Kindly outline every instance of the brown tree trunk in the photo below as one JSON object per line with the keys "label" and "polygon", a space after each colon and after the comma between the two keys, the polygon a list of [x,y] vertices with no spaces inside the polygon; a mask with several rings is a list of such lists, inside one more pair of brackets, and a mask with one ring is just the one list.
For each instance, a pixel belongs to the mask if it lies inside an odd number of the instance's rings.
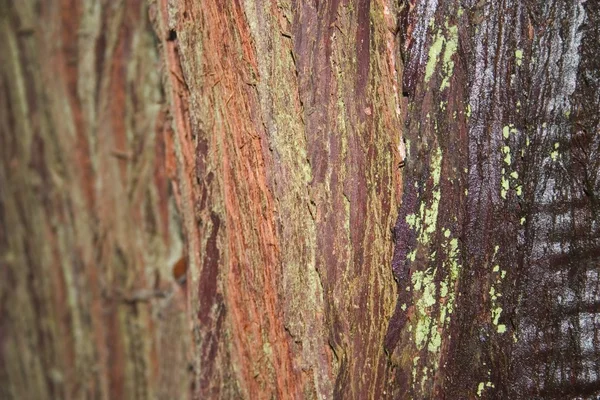
{"label": "brown tree trunk", "polygon": [[590,398],[600,393],[598,315],[600,153],[600,60],[598,56],[600,7],[593,1],[397,1],[385,0],[313,1],[67,0],[15,2],[0,0],[0,345],[0,398],[246,398],[351,399]]}

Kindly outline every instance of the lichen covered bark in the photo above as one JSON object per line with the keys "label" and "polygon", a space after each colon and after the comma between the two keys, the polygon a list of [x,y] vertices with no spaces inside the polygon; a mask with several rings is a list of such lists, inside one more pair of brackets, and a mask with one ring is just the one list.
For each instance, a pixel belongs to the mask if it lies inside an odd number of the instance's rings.
{"label": "lichen covered bark", "polygon": [[186,352],[188,331],[185,319],[183,293],[171,277],[171,267],[183,253],[166,167],[171,153],[165,146],[163,129],[168,123],[161,91],[157,48],[144,1],[103,2],[89,1],[14,2],[0,1],[0,235],[0,399],[161,398],[185,398],[189,392]]}
{"label": "lichen covered bark", "polygon": [[410,101],[405,134],[408,153],[402,205],[396,228],[396,247],[393,265],[399,292],[396,312],[390,324],[386,344],[398,369],[397,378],[407,390],[399,398],[544,398],[590,396],[599,391],[597,364],[599,354],[597,309],[598,269],[597,195],[600,183],[598,172],[598,57],[587,49],[598,45],[597,20],[598,4],[578,2],[428,2],[412,4],[403,26],[407,59],[403,87]]}

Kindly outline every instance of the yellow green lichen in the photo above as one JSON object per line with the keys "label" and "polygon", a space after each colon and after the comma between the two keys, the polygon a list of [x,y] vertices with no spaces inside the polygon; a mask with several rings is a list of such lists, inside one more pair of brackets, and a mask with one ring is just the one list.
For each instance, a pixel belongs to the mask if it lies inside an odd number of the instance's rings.
{"label": "yellow green lichen", "polygon": [[443,47],[445,40],[444,36],[440,34],[438,29],[438,33],[435,35],[434,40],[429,50],[428,59],[426,66],[425,82],[429,82],[437,64],[438,59]]}
{"label": "yellow green lichen", "polygon": [[[500,270],[500,265],[495,263],[491,270],[495,275],[494,283],[490,286],[489,290],[489,294],[491,309],[491,320],[493,325],[496,326],[497,333],[504,333],[506,330],[506,326],[502,324],[499,324],[499,319],[501,315],[503,310],[499,304],[499,298],[503,296],[496,288],[495,284],[500,284],[506,275],[506,271],[503,269],[499,276],[497,275]],[[500,247],[496,244],[492,260],[494,261]]]}
{"label": "yellow green lichen", "polygon": [[442,63],[443,77],[440,89],[441,91],[449,86],[449,81],[453,73],[454,65],[452,58],[456,52],[458,45],[458,30],[456,26],[450,26],[446,23],[445,25],[448,36],[447,37],[443,35],[440,29],[436,33],[432,44],[429,50],[428,59],[425,72],[425,82],[429,82],[434,72],[443,49]]}
{"label": "yellow green lichen", "polygon": [[501,178],[501,188],[502,186],[501,193],[501,197],[506,200],[506,196],[509,189],[509,182],[503,175]]}
{"label": "yellow green lichen", "polygon": [[523,53],[522,49],[516,49],[515,52],[515,56],[516,62],[518,66],[521,66],[522,63]]}
{"label": "yellow green lichen", "polygon": [[429,243],[431,234],[435,232],[436,229],[439,203],[441,196],[439,185],[441,174],[441,167],[442,153],[438,146],[433,155],[431,160],[433,187],[433,197],[430,208],[426,206],[425,202],[420,203],[419,216],[412,214],[406,217],[407,222],[411,228],[419,232],[418,241],[423,244]]}
{"label": "yellow green lichen", "polygon": [[417,224],[417,216],[413,213],[411,213],[406,216],[405,220],[410,228],[414,230]]}
{"label": "yellow green lichen", "polygon": [[416,258],[416,249],[412,251],[407,255],[407,258],[412,262],[414,262]]}
{"label": "yellow green lichen", "polygon": [[491,310],[492,316],[492,323],[497,326],[499,321],[500,316],[503,310],[501,307],[496,307]]}
{"label": "yellow green lichen", "polygon": [[448,294],[448,286],[447,282],[443,281],[445,282],[441,282],[440,287],[440,296],[441,298],[445,298]]}
{"label": "yellow green lichen", "polygon": [[480,382],[478,386],[477,393],[477,394],[480,398],[485,388],[485,384],[484,382]]}
{"label": "yellow green lichen", "polygon": [[432,329],[431,336],[429,341],[428,348],[429,352],[436,354],[438,352],[441,345],[441,336],[437,329],[433,330]]}
{"label": "yellow green lichen", "polygon": [[446,42],[446,46],[444,51],[443,62],[444,77],[441,85],[439,90],[443,90],[449,86],[449,80],[453,73],[454,63],[452,60],[452,58],[456,51],[458,46],[458,31],[456,26],[452,26],[448,28],[449,37]]}
{"label": "yellow green lichen", "polygon": [[559,153],[558,151],[560,144],[557,142],[555,142],[553,147],[554,149],[550,154],[553,161],[556,161],[558,157]]}
{"label": "yellow green lichen", "polygon": [[427,339],[429,335],[431,322],[431,317],[428,315],[422,315],[417,322],[415,333],[415,342],[417,349],[421,350],[424,346]]}
{"label": "yellow green lichen", "polygon": [[422,289],[421,298],[417,301],[417,305],[420,310],[424,310],[424,309],[433,305],[436,303],[436,286],[434,280],[436,269],[432,273],[429,269],[425,271],[415,271],[412,276],[413,289],[416,293]]}

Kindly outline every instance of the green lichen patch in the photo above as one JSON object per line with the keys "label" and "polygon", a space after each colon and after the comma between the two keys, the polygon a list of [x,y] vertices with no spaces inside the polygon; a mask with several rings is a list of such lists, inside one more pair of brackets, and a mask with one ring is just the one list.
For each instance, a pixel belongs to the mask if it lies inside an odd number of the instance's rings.
{"label": "green lichen patch", "polygon": [[556,143],[554,143],[553,149],[550,154],[552,160],[555,161],[558,159],[559,154],[558,150],[560,145],[557,141]]}
{"label": "green lichen patch", "polygon": [[[505,270],[500,271],[500,264],[494,264],[492,268],[492,277],[493,281],[490,286],[489,293],[490,304],[491,308],[490,312],[491,322],[495,326],[498,333],[504,333],[506,330],[506,326],[499,323],[499,320],[503,311],[499,300],[502,296],[502,295],[497,288],[502,282],[507,274]],[[492,260],[494,261],[500,246],[496,246]]]}
{"label": "green lichen patch", "polygon": [[436,68],[441,54],[442,56],[442,65],[443,79],[439,90],[443,90],[449,87],[449,81],[452,76],[454,67],[454,62],[452,59],[458,47],[458,30],[456,26],[449,26],[446,22],[445,26],[447,35],[445,37],[440,28],[436,33],[433,42],[429,50],[425,73],[425,82],[429,82]]}
{"label": "green lichen patch", "polygon": [[521,49],[516,49],[515,52],[515,57],[517,66],[521,66],[522,64],[523,54],[523,50]]}
{"label": "green lichen patch", "polygon": [[[519,134],[519,131],[515,128],[513,124],[508,124],[502,128],[502,136],[504,140],[504,143],[501,148],[501,152],[503,156],[502,160],[505,166],[502,170],[500,183],[501,187],[500,192],[501,199],[506,199],[509,190],[512,186],[518,196],[522,196],[522,186],[519,180],[519,173],[514,170],[510,170],[513,163],[513,157],[509,143],[512,136]],[[524,157],[525,149],[521,149],[521,156]],[[529,139],[526,137],[527,145],[529,145]]]}

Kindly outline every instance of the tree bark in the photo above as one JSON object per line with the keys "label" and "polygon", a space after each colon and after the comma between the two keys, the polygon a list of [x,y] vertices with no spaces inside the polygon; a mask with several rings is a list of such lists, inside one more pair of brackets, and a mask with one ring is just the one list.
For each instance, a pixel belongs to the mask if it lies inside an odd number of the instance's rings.
{"label": "tree bark", "polygon": [[600,393],[598,325],[600,110],[599,4],[591,1],[397,1],[385,0],[275,1],[161,0],[0,2],[0,107],[0,398],[331,398],[352,399],[591,398]]}
{"label": "tree bark", "polygon": [[172,279],[171,267],[183,254],[179,223],[168,179],[176,163],[164,134],[170,128],[160,83],[160,65],[156,43],[148,17],[147,5],[143,1],[129,0],[118,3],[89,1],[14,2],[0,0],[0,154],[0,399],[51,399],[186,398],[192,377],[187,369],[189,350],[189,320],[185,317],[185,294]]}

